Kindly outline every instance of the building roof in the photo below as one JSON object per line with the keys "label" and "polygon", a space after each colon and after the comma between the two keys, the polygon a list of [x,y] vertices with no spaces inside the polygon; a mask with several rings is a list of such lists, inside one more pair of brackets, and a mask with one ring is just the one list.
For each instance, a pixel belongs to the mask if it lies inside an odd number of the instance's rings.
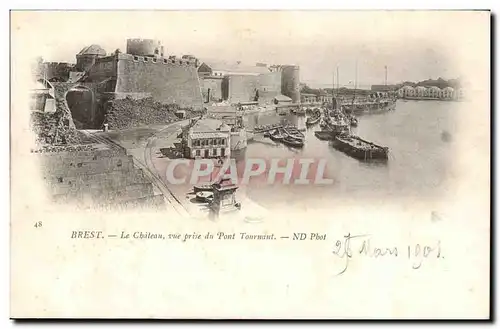
{"label": "building roof", "polygon": [[228,136],[228,132],[221,132],[216,131],[212,132],[195,132],[191,133],[191,138],[193,139],[212,138],[227,138]]}
{"label": "building roof", "polygon": [[211,60],[203,60],[203,63],[212,69],[212,71],[224,71],[230,73],[242,73],[261,74],[268,73],[271,71],[266,67],[246,64],[238,61],[236,62],[221,61]]}
{"label": "building roof", "polygon": [[405,85],[400,89],[411,90],[409,89],[413,89],[415,88],[409,85]]}
{"label": "building roof", "polygon": [[217,132],[222,130],[222,131],[226,130],[227,131],[231,129],[226,125],[225,127],[223,123],[221,120],[220,120],[209,118],[199,119],[191,128],[191,132],[193,133],[208,132]]}
{"label": "building roof", "polygon": [[416,87],[417,90],[424,90],[428,88],[421,86]]}
{"label": "building roof", "polygon": [[442,90],[447,91],[453,91],[454,89],[453,88],[448,86],[449,87],[447,87]]}
{"label": "building roof", "polygon": [[442,90],[438,87],[436,86],[432,86],[428,89],[433,90],[439,90],[437,91]]}
{"label": "building roof", "polygon": [[92,45],[85,47],[77,54],[80,55],[97,55],[104,56],[106,55],[106,51],[101,47],[99,45],[93,44]]}
{"label": "building roof", "polygon": [[317,96],[315,94],[307,93],[301,93],[301,96],[312,97]]}

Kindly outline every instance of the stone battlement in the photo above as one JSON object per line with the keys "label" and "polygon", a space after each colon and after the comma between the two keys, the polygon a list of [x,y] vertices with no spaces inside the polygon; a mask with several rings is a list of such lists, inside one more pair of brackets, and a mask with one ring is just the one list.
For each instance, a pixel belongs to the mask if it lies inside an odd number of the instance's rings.
{"label": "stone battlement", "polygon": [[[196,62],[192,60],[184,59],[178,59],[180,58],[173,59],[161,57],[145,56],[139,56],[128,54],[119,54],[118,57],[119,60],[124,60],[147,64],[152,65],[168,65],[183,66],[187,66],[196,67]],[[101,61],[106,58],[102,58],[98,60]]]}

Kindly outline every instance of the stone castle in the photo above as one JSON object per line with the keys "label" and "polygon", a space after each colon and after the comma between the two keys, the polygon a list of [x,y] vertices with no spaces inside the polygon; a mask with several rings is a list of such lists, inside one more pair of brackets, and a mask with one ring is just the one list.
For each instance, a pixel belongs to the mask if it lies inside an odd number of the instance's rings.
{"label": "stone castle", "polygon": [[[61,88],[65,91],[48,93],[47,97],[63,94],[64,99],[58,102],[66,103],[77,128],[100,128],[103,124],[109,101],[128,97],[133,99],[152,98],[156,101],[165,104],[176,104],[180,107],[201,110],[208,104],[223,102],[234,104],[252,102],[258,104],[299,103],[300,99],[299,85],[300,81],[298,66],[284,66],[260,64],[243,66],[238,61],[236,65],[229,64],[215,65],[202,61],[191,55],[185,55],[180,58],[165,55],[163,45],[158,40],[148,39],[127,39],[126,53],[117,50],[109,55],[100,45],[91,45],[82,49],[76,56],[76,64],[62,63],[38,63],[37,73],[39,81],[43,81],[48,89]],[[35,109],[46,110],[46,99],[40,99],[40,92]]]}

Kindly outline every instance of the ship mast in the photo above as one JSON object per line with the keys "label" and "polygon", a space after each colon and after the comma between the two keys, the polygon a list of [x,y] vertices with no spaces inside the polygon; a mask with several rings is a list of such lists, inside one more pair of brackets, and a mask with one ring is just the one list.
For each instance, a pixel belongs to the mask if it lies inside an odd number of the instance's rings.
{"label": "ship mast", "polygon": [[387,88],[387,65],[385,65],[385,85]]}
{"label": "ship mast", "polygon": [[355,66],[355,83],[353,96],[353,100],[352,102],[354,106],[354,104],[356,94],[357,84],[358,68],[358,63],[356,59]]}

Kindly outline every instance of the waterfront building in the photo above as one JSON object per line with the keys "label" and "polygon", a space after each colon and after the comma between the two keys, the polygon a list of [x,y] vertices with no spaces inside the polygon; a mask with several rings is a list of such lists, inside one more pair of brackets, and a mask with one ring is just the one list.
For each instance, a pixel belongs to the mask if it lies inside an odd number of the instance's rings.
{"label": "waterfront building", "polygon": [[333,94],[330,94],[324,90],[321,90],[319,95],[317,98],[318,102],[325,103],[331,103],[333,100]]}
{"label": "waterfront building", "polygon": [[438,99],[441,97],[441,89],[435,86],[433,86],[427,89],[428,93],[427,97]]}
{"label": "waterfront building", "polygon": [[415,90],[412,86],[406,85],[404,86],[398,90],[398,96],[401,98],[415,97]]}
{"label": "waterfront building", "polygon": [[230,134],[231,128],[226,124],[219,120],[206,118],[208,119],[201,119],[195,122],[192,122],[191,126],[186,131],[183,137],[185,156],[188,158],[211,158],[230,157]]}
{"label": "waterfront building", "polygon": [[301,103],[306,104],[316,103],[317,101],[317,96],[314,94],[305,93],[301,93]]}
{"label": "waterfront building", "polygon": [[414,96],[419,98],[423,98],[427,96],[428,92],[427,93],[427,88],[426,88],[422,86],[419,86],[415,88],[415,94]]}

